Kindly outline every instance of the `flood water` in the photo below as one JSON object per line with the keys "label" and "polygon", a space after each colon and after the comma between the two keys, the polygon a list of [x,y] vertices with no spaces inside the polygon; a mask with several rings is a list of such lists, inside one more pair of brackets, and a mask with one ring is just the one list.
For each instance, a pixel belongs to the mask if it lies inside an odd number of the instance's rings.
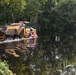
{"label": "flood water", "polygon": [[[0,58],[3,60],[7,60],[10,68],[10,70],[14,71],[12,72],[17,74],[15,75],[60,75],[60,73],[65,71],[66,70],[66,66],[69,65],[74,65],[75,68],[76,64],[76,43],[75,38],[76,40],[75,36],[68,36],[64,37],[56,36],[52,39],[48,37],[39,37],[35,40],[34,41],[32,40],[28,41],[30,40],[21,41],[19,42],[15,41],[17,42],[9,42],[2,44],[0,44]],[[64,75],[68,75],[70,74],[66,74]],[[70,75],[74,75],[76,74],[72,74]]]}

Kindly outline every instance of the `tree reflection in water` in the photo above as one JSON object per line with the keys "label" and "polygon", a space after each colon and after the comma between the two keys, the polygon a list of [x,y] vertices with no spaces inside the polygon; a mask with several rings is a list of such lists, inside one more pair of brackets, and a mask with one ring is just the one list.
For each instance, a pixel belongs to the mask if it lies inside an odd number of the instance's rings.
{"label": "tree reflection in water", "polygon": [[[60,40],[61,41],[56,41],[47,37],[48,38],[38,38],[36,42],[36,39],[34,44],[34,42],[32,39],[29,43],[29,39],[28,41],[15,42],[6,44],[4,44],[5,46],[4,50],[5,49],[7,53],[2,53],[6,55],[2,55],[5,56],[6,56],[6,61],[7,59],[10,66],[10,69],[15,73],[18,75],[60,75],[61,73],[65,73],[62,75],[66,75],[68,73],[72,74],[70,75],[75,75],[75,72],[72,72],[75,71],[76,69],[73,68],[73,66],[71,70],[73,70],[73,71],[69,72],[67,71],[66,66],[70,64],[75,65],[76,65],[76,56],[75,58],[76,53],[75,51],[76,47],[75,49],[76,42],[74,40],[76,39],[73,37],[74,38],[66,37],[66,39],[64,39],[65,37],[62,39],[62,36]],[[15,53],[11,53],[12,50]],[[12,56],[13,55],[15,56]]]}

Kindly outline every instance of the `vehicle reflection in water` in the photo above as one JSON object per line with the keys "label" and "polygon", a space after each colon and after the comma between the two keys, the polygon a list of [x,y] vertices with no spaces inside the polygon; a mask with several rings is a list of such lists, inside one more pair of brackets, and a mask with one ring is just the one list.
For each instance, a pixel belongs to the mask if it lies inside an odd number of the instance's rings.
{"label": "vehicle reflection in water", "polygon": [[35,48],[36,44],[36,40],[32,40],[34,39],[30,40],[29,41],[27,45],[27,47]]}
{"label": "vehicle reflection in water", "polygon": [[16,42],[18,41],[14,42],[9,42],[4,44],[0,44],[0,50],[4,48],[4,51],[7,53],[16,57],[20,57],[19,53],[18,55],[19,52],[23,53],[28,52],[29,53],[28,47],[29,48],[35,48],[36,44],[36,39],[32,39],[34,40],[26,40],[20,41]]}

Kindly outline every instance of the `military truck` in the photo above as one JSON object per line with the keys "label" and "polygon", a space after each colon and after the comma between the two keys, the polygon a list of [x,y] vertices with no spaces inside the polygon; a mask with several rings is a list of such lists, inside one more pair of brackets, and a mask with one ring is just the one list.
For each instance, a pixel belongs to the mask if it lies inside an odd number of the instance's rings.
{"label": "military truck", "polygon": [[34,31],[35,37],[37,36],[36,29],[35,29],[30,26],[30,22],[24,21],[25,22],[21,21],[18,23],[12,23],[12,24],[7,26],[5,30],[4,31],[1,27],[0,30],[0,40],[5,40],[9,39],[9,40],[13,39],[22,38],[29,38],[30,37],[31,29],[33,33]]}
{"label": "military truck", "polygon": [[[31,31],[31,27],[29,26],[29,22],[25,21],[26,22],[13,23],[9,26],[7,27],[5,31],[6,37],[6,39],[10,39],[21,38],[29,38],[29,35]],[[32,28],[32,32],[34,32],[37,37],[36,30],[36,29]]]}

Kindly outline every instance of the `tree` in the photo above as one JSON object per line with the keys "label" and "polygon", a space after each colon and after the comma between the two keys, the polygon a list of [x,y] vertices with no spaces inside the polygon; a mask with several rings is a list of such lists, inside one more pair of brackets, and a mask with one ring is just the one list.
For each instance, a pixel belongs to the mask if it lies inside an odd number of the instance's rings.
{"label": "tree", "polygon": [[24,12],[25,12],[26,19],[31,22],[36,23],[37,23],[38,17],[39,14],[42,13],[43,5],[46,4],[44,3],[48,1],[46,0],[26,0],[27,5]]}
{"label": "tree", "polygon": [[64,32],[64,28],[67,26],[69,26],[68,29],[70,26],[71,25],[71,29],[72,28],[74,27],[72,25],[76,25],[75,24],[76,15],[75,17],[76,11],[76,4],[75,6],[76,0],[50,0],[52,1],[48,0],[48,1],[45,5],[45,6],[44,10],[40,16],[39,21],[39,26],[41,29],[42,31],[40,32],[44,32],[42,29],[46,30],[45,29],[49,31],[47,32],[45,31],[46,35],[49,34],[47,35],[52,35],[53,32],[53,36],[59,35],[59,36]]}
{"label": "tree", "polygon": [[0,3],[0,7],[1,9],[0,14],[1,12],[1,16],[0,20],[4,19],[3,20],[3,21],[10,22],[12,22],[13,20],[13,22],[18,20],[20,20],[18,19],[22,17],[19,17],[23,15],[21,14],[24,8],[25,8],[26,2],[25,0],[4,0],[6,1],[1,0]]}
{"label": "tree", "polygon": [[[39,20],[38,23],[39,23],[39,26],[38,26],[42,33],[43,32],[41,35],[44,35],[45,36],[45,35],[48,35],[49,36],[50,34],[54,32],[54,29],[55,29],[56,25],[55,24],[57,21],[56,21],[56,17],[58,17],[57,13],[56,13],[56,9],[55,8],[56,7],[56,1],[53,0],[48,0],[48,2],[45,4],[44,11],[42,12],[42,14],[39,15]],[[44,31],[46,32],[44,33]],[[57,15],[57,16],[56,16]],[[46,30],[46,31],[45,30]],[[51,33],[50,33],[51,32]]]}

